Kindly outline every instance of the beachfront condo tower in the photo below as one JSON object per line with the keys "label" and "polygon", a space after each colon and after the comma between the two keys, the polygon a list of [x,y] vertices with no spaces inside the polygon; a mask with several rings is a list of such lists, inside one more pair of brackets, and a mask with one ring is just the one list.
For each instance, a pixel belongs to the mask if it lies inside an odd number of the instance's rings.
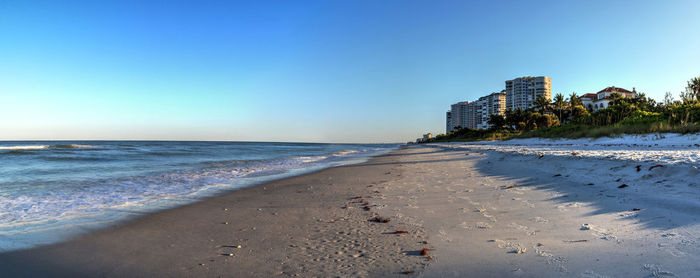
{"label": "beachfront condo tower", "polygon": [[446,133],[448,133],[453,130],[452,125],[452,120],[451,111],[447,111],[446,114]]}
{"label": "beachfront condo tower", "polygon": [[481,97],[476,101],[475,122],[472,128],[479,129],[487,129],[492,126],[487,122],[492,114],[504,115],[506,108],[506,94],[505,90],[500,92],[495,92],[486,96]]}
{"label": "beachfront condo tower", "polygon": [[466,101],[462,102],[459,102],[451,105],[451,109],[450,118],[451,122],[450,127],[451,128],[448,132],[453,130],[459,127],[464,128],[473,126],[474,110],[474,106],[473,102]]}
{"label": "beachfront condo tower", "polygon": [[513,110],[520,108],[525,109],[532,108],[535,100],[540,95],[544,95],[549,100],[551,100],[551,78],[545,76],[535,77],[527,76],[505,81],[506,85],[506,108]]}
{"label": "beachfront condo tower", "polygon": [[456,129],[457,127],[475,129],[486,129],[490,127],[488,123],[491,114],[495,114],[504,115],[506,108],[506,94],[504,90],[500,92],[495,92],[482,97],[475,101],[468,101],[456,103],[451,105],[451,110],[446,113],[446,132],[448,133]]}

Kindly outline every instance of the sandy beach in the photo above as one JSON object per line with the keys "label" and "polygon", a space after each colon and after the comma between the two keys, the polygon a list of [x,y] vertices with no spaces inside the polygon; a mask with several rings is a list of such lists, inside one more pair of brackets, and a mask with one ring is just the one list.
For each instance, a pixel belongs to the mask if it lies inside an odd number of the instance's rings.
{"label": "sandy beach", "polygon": [[[376,157],[365,163],[333,168],[240,190],[194,204],[144,216],[124,224],[91,233],[59,244],[0,254],[0,269],[12,276],[197,277],[343,276],[398,277],[685,277],[700,276],[700,213],[697,162],[671,164],[664,155],[636,160],[630,158],[588,157],[579,150],[546,153],[531,151],[526,143],[518,148],[488,145],[442,144],[412,146]],[[389,219],[388,223],[376,222],[377,217]],[[690,146],[691,155],[698,152]]]}

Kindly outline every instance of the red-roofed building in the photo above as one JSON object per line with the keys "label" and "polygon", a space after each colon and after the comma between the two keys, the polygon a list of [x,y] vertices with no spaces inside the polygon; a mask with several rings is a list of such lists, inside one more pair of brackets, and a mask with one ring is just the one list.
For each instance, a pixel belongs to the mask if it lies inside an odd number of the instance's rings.
{"label": "red-roofed building", "polygon": [[610,96],[614,93],[618,93],[622,97],[627,98],[631,98],[635,96],[635,92],[624,89],[612,86],[604,89],[594,94],[590,93],[588,94],[584,94],[581,98],[584,106],[590,111],[595,111],[609,107],[609,102],[611,101]]}

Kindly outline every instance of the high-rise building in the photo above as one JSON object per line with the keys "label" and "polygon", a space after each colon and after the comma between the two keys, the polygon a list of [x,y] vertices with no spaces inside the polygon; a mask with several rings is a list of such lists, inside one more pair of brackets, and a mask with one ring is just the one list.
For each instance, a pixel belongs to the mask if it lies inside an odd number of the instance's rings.
{"label": "high-rise building", "polygon": [[461,102],[451,105],[451,110],[446,113],[446,128],[447,132],[452,132],[456,127],[475,129],[485,129],[491,127],[488,123],[491,114],[504,114],[506,109],[506,98],[505,91],[496,92],[480,98],[476,101],[470,101]]}
{"label": "high-rise building", "polygon": [[527,109],[533,107],[535,99],[540,95],[544,95],[549,100],[551,100],[551,78],[545,76],[533,77],[527,76],[505,81],[506,87],[506,108],[509,109],[514,110],[518,108]]}
{"label": "high-rise building", "polygon": [[456,129],[457,127],[466,128],[472,125],[471,121],[473,118],[473,106],[470,102],[466,101],[464,102],[460,102],[451,105],[451,118],[452,122],[451,126],[452,130]]}
{"label": "high-rise building", "polygon": [[506,94],[505,90],[500,92],[495,92],[486,96],[482,97],[478,99],[475,114],[475,129],[486,129],[490,127],[490,124],[488,124],[489,117],[493,114],[497,114],[504,115],[506,108]]}
{"label": "high-rise building", "polygon": [[452,118],[451,111],[447,111],[446,114],[446,133],[448,133],[452,131],[453,130],[452,123]]}

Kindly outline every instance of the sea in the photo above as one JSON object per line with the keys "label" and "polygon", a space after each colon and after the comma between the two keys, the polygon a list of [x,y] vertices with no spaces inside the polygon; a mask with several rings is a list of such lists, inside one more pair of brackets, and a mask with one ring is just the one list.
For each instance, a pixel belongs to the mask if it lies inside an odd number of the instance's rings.
{"label": "sea", "polygon": [[53,243],[148,213],[194,202],[213,195],[259,184],[263,182],[310,172],[330,167],[363,162],[373,156],[382,154],[398,148],[399,144],[328,144],[306,143],[131,141],[130,141],[0,141],[0,253]]}

